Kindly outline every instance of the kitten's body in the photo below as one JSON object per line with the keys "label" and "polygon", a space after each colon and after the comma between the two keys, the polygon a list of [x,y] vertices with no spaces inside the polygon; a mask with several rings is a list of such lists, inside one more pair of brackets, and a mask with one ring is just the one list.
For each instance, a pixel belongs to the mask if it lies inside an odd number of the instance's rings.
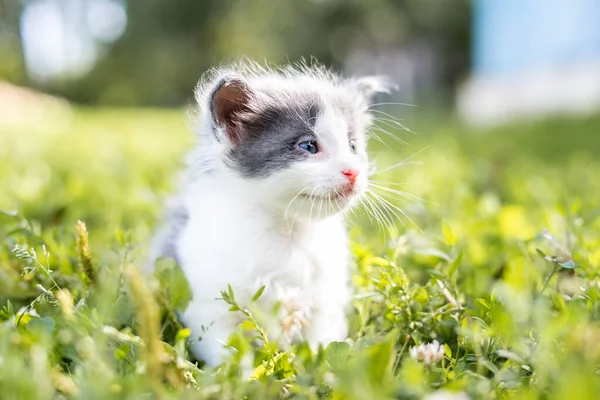
{"label": "kitten's body", "polygon": [[345,81],[323,70],[306,69],[276,71],[240,69],[220,71],[199,90],[197,98],[201,107],[200,145],[192,155],[187,175],[166,224],[157,236],[152,260],[161,255],[173,256],[179,262],[192,288],[193,300],[182,316],[183,322],[193,330],[193,337],[203,336],[192,345],[196,355],[213,367],[223,361],[226,351],[223,345],[240,321],[239,314],[228,312],[228,305],[217,297],[230,284],[239,303],[246,306],[261,285],[267,286],[259,302],[266,311],[277,302],[283,304],[277,320],[267,327],[272,338],[302,338],[314,346],[345,338],[347,331],[345,312],[349,300],[348,271],[349,256],[344,214],[365,190],[367,182],[366,130],[370,122],[367,112],[367,92],[375,90],[372,80]]}

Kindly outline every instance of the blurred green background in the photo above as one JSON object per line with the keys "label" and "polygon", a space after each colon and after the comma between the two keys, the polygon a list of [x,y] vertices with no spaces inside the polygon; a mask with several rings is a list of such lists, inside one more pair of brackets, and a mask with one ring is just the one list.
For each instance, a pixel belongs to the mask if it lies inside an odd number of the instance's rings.
{"label": "blurred green background", "polygon": [[351,66],[352,72],[391,72],[404,81],[418,80],[410,91],[448,93],[467,72],[469,61],[469,2],[461,0],[452,1],[452,7],[439,1],[350,0],[278,1],[259,0],[250,2],[213,0],[193,1],[128,1],[116,0],[34,1],[4,0],[0,6],[0,75],[16,83],[41,88],[81,103],[94,104],[128,105],[180,106],[192,98],[192,89],[202,73],[217,63],[237,60],[242,56],[278,64],[313,57],[328,65],[343,69]]}

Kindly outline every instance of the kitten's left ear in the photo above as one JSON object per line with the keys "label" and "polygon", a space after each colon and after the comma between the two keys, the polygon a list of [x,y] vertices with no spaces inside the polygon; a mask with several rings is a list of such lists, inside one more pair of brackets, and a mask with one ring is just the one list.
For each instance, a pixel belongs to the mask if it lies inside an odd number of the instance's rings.
{"label": "kitten's left ear", "polygon": [[353,78],[346,81],[346,85],[352,90],[358,92],[362,97],[366,103],[370,103],[375,95],[379,93],[389,93],[396,88],[389,78],[382,76],[365,76],[358,78]]}
{"label": "kitten's left ear", "polygon": [[214,124],[222,128],[229,141],[233,144],[238,144],[243,135],[243,128],[240,123],[239,118],[241,113],[249,111],[249,105],[255,95],[247,83],[242,77],[235,75],[229,75],[220,77],[210,95],[210,111]]}

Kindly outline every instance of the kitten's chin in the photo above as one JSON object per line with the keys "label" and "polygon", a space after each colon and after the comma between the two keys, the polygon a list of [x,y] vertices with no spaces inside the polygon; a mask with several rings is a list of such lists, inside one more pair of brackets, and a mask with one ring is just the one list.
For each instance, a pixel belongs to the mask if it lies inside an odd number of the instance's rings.
{"label": "kitten's chin", "polygon": [[358,200],[360,194],[355,191],[345,193],[333,193],[324,195],[306,194],[300,194],[292,203],[288,204],[285,214],[286,219],[293,220],[311,220],[315,221],[327,218],[337,214],[341,214],[346,212],[354,206]]}

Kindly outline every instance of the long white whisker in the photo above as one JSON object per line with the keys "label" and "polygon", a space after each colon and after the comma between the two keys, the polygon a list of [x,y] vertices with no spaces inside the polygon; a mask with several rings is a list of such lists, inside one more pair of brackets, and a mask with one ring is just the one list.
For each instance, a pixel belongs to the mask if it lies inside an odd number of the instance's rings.
{"label": "long white whisker", "polygon": [[[369,204],[373,212],[373,214],[380,227],[381,231],[385,231],[386,226],[391,225],[391,222],[387,216],[383,212],[372,199],[365,195],[366,204]],[[365,194],[369,194],[368,190]]]}
{"label": "long white whisker", "polygon": [[370,178],[369,183],[375,183],[382,184],[388,186],[393,186],[406,187],[412,184],[421,183],[424,181],[410,181],[398,182],[384,181],[375,179],[371,179]]}
{"label": "long white whisker", "polygon": [[378,206],[376,208],[380,208],[382,213],[388,217],[387,221],[389,228],[394,225],[390,222],[390,218],[396,220],[400,221],[401,224],[407,229],[408,229],[401,218],[395,210],[383,202],[382,202],[380,197],[379,197],[374,193],[370,191],[367,191],[368,194],[372,196],[371,201]]}
{"label": "long white whisker", "polygon": [[[295,195],[292,199],[288,204],[284,212],[284,221],[288,222],[288,213],[289,209],[294,201],[302,194],[304,193],[304,191],[311,185],[307,185]],[[292,221],[292,224],[288,227],[290,232],[292,231],[296,221],[299,210],[298,206],[294,214],[294,217]]]}
{"label": "long white whisker", "polygon": [[409,157],[402,161],[398,163],[384,169],[376,172],[375,174],[378,174],[386,172],[397,167],[406,165],[410,165],[411,163],[406,163],[415,157],[429,148],[429,146],[426,146],[426,147],[415,153]]}
{"label": "long white whisker", "polygon": [[370,182],[369,185],[374,188],[376,189],[395,194],[402,197],[414,200],[418,200],[421,201],[426,202],[426,200],[422,198],[407,192],[402,191],[375,184],[375,183]]}
{"label": "long white whisker", "polygon": [[392,150],[390,146],[377,134],[371,129],[368,133],[368,135],[373,137],[374,138],[379,142],[382,144],[391,151]]}
{"label": "long white whisker", "polygon": [[382,224],[379,218],[375,213],[372,208],[372,206],[367,195],[365,194],[361,200],[361,205],[362,203],[364,209],[367,213],[367,215],[377,222],[378,227],[381,232],[382,229]]}
{"label": "long white whisker", "polygon": [[397,122],[398,124],[402,125],[401,122],[402,120],[388,113],[381,110],[373,109],[368,111],[372,112],[377,113],[386,117],[393,121]]}
{"label": "long white whisker", "polygon": [[380,102],[382,103],[378,103],[370,104],[368,108],[379,106],[389,106],[387,105],[395,106],[399,106],[397,105],[403,106],[414,107],[418,107],[418,105],[411,104],[407,103],[403,103],[397,102],[399,103],[393,102]]}
{"label": "long white whisker", "polygon": [[408,143],[403,140],[396,135],[390,132],[379,125],[375,125],[372,129],[371,132],[374,130],[378,131],[385,134],[392,139],[397,142],[404,145],[408,145]]}
{"label": "long white whisker", "polygon": [[374,121],[386,123],[389,127],[399,128],[416,135],[417,133],[403,124],[396,118],[386,113],[377,110],[373,110],[373,112],[379,112],[382,114],[387,116],[387,118],[381,117],[380,116],[374,117]]}
{"label": "long white whisker", "polygon": [[311,185],[307,185],[296,194],[288,204],[284,212],[284,217],[287,221],[287,217],[289,209],[292,203],[302,194],[303,194],[304,190],[305,190]]}
{"label": "long white whisker", "polygon": [[389,118],[385,117],[377,116],[372,119],[376,122],[386,122],[390,127],[399,128],[406,130],[406,128],[403,124],[398,121],[394,119]]}
{"label": "long white whisker", "polygon": [[317,189],[318,186],[314,186],[316,187],[312,189],[314,190],[310,193],[309,198],[311,201],[311,205],[309,213],[309,220],[311,220],[312,216],[312,212],[314,204],[313,197],[312,197],[314,193]]}
{"label": "long white whisker", "polygon": [[376,193],[372,191],[368,191],[373,195],[380,199],[379,200],[383,202],[389,206],[392,207],[402,214],[404,217],[408,219],[408,221],[416,227],[418,231],[422,233],[422,231],[414,221],[400,208]]}

